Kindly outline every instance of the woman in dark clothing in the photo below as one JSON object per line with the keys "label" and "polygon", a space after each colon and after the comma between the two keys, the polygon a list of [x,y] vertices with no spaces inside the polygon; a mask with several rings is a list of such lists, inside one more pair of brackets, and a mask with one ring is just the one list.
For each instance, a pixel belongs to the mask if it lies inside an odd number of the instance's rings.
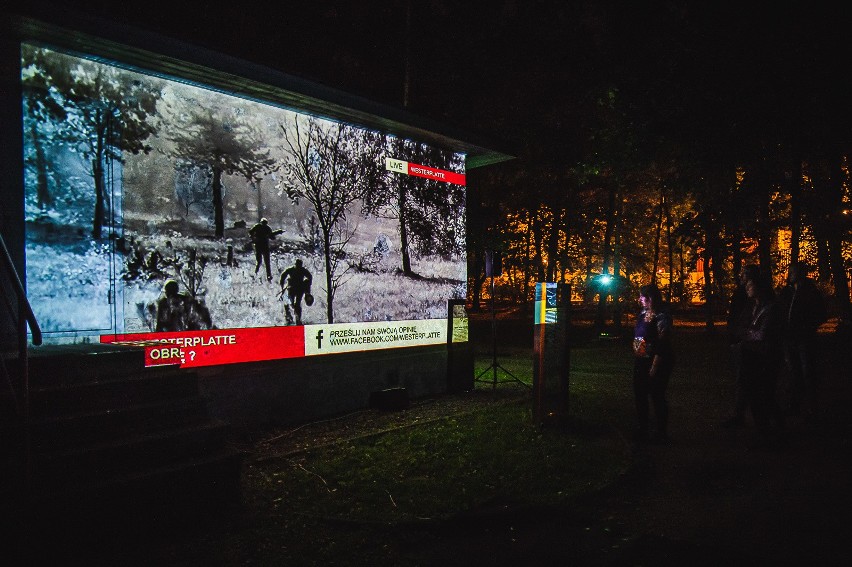
{"label": "woman in dark clothing", "polygon": [[731,357],[732,367],[735,379],[735,401],[733,415],[722,423],[724,427],[732,428],[743,427],[745,423],[745,415],[747,408],[747,401],[743,387],[743,381],[739,343],[742,338],[743,330],[748,327],[751,320],[753,301],[747,294],[746,289],[747,282],[760,277],[760,271],[758,265],[750,264],[743,267],[739,276],[739,284],[731,297],[727,321],[728,336],[731,347]]}
{"label": "woman in dark clothing", "polygon": [[778,377],[783,358],[781,335],[782,330],[780,313],[771,282],[766,277],[753,277],[746,282],[746,293],[754,301],[748,325],[743,329],[738,346],[740,352],[744,393],[760,436],[752,448],[759,448],[783,445],[786,441],[786,428],[783,414],[777,402],[776,393]]}
{"label": "woman in dark clothing", "polygon": [[[668,441],[668,406],[666,398],[666,391],[674,364],[674,357],[671,343],[672,321],[670,315],[663,310],[662,295],[655,284],[641,286],[639,296],[640,310],[635,327],[633,344],[634,356],[633,383],[638,422],[635,438],[639,443],[649,441],[664,443]],[[653,437],[649,437],[649,398],[653,402],[656,421],[656,430]]]}

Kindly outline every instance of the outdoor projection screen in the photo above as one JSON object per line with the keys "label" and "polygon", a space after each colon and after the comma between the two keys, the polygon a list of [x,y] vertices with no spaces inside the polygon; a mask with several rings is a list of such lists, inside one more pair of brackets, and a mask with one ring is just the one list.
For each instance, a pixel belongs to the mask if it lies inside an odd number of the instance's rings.
{"label": "outdoor projection screen", "polygon": [[[466,297],[465,155],[304,113],[95,58],[22,42],[27,285],[29,298],[48,342],[112,342],[149,341],[148,363],[197,366],[445,343],[448,300]],[[280,287],[280,276],[299,259],[311,275],[312,306],[301,300],[301,322],[290,305],[289,291]],[[262,217],[276,234],[269,240],[270,281],[262,255],[259,270],[249,231]],[[163,285],[172,279],[179,292],[166,307]]]}

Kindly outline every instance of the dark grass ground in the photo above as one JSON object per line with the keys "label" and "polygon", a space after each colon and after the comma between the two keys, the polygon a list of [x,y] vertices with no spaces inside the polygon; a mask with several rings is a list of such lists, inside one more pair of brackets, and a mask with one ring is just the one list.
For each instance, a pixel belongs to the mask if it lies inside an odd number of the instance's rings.
{"label": "dark grass ground", "polygon": [[[253,451],[246,466],[243,506],[223,514],[201,514],[193,520],[160,533],[102,541],[80,551],[91,563],[135,565],[734,565],[846,565],[852,558],[852,489],[852,380],[849,339],[828,331],[822,335],[824,381],[821,408],[811,419],[790,419],[791,444],[782,451],[750,451],[754,429],[728,430],[719,426],[733,404],[733,389],[724,334],[708,334],[701,323],[682,318],[676,329],[679,362],[670,386],[672,443],[667,446],[633,446],[629,441],[633,415],[629,376],[630,349],[625,340],[596,338],[587,322],[577,320],[572,335],[571,402],[568,426],[549,432],[581,447],[585,457],[620,455],[618,459],[602,459],[598,478],[590,474],[587,490],[577,489],[570,498],[550,504],[497,492],[455,512],[422,521],[366,521],[364,514],[307,514],[292,509],[298,503],[279,500],[256,481],[258,469],[347,440],[352,445],[409,430],[514,404],[529,406],[528,389],[515,383],[478,383],[475,392],[414,402],[406,412],[360,412],[331,420],[280,430],[259,431],[238,441]],[[531,322],[514,315],[498,318],[498,361],[522,379],[531,374]],[[479,354],[478,369],[486,368],[492,359],[489,314],[473,320],[472,333]],[[547,467],[525,462],[526,470],[543,470]],[[551,478],[544,476],[532,487],[545,486]]]}
{"label": "dark grass ground", "polygon": [[[785,450],[753,451],[748,448],[755,435],[752,427],[732,431],[719,426],[729,413],[733,397],[723,333],[708,335],[702,325],[687,322],[676,330],[682,340],[678,341],[680,361],[670,387],[672,444],[662,447],[634,447],[629,471],[605,489],[578,499],[575,505],[546,514],[507,511],[501,520],[484,529],[473,529],[455,541],[464,541],[465,558],[458,550],[442,557],[429,557],[424,564],[474,564],[475,556],[488,557],[484,564],[501,565],[598,564],[623,565],[733,565],[749,563],[763,565],[846,565],[852,558],[852,510],[852,411],[852,374],[849,367],[850,339],[833,333],[821,334],[823,380],[821,403],[813,417],[789,419],[790,445]],[[779,392],[784,400],[788,377],[784,374]]]}

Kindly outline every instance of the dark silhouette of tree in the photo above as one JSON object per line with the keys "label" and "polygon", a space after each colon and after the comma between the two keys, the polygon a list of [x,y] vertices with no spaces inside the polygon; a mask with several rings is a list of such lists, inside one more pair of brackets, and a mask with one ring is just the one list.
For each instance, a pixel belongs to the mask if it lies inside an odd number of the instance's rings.
{"label": "dark silhouette of tree", "polygon": [[377,182],[384,170],[381,135],[342,124],[327,122],[311,117],[295,116],[291,122],[280,125],[284,140],[284,152],[290,159],[288,174],[279,184],[294,202],[303,199],[310,203],[320,228],[324,260],[327,322],[334,323],[334,298],[338,289],[347,282],[345,278],[351,267],[346,262],[346,248],[355,230],[348,222],[353,207]]}
{"label": "dark silhouette of tree", "polygon": [[[94,182],[94,203],[92,234],[94,238],[100,238],[108,203],[105,175],[110,161],[122,162],[122,153],[148,153],[152,149],[145,142],[155,129],[151,119],[156,112],[161,91],[160,81],[102,63],[69,56],[22,43],[24,67],[22,74],[29,116],[36,122],[51,123],[50,144],[61,144],[80,155],[90,167],[89,172]],[[39,174],[38,189],[40,202],[45,204],[49,202],[43,177]],[[37,167],[42,173],[44,163],[37,163],[44,158],[41,142],[35,143]],[[44,136],[49,130],[30,124],[30,134],[38,139]]]}
{"label": "dark silhouette of tree", "polygon": [[182,160],[175,160],[175,197],[183,208],[185,217],[189,216],[190,206],[200,204],[211,205],[213,174],[212,168],[205,164],[198,164]]}
{"label": "dark silhouette of tree", "polygon": [[815,218],[814,224],[815,234],[818,244],[819,263],[823,266],[818,276],[824,281],[832,280],[834,289],[834,300],[841,319],[847,326],[852,320],[852,307],[850,303],[847,264],[843,256],[844,243],[850,240],[850,225],[843,211],[848,209],[848,204],[844,204],[844,192],[848,203],[849,196],[848,189],[850,177],[845,160],[838,148],[826,155],[809,168],[813,187],[813,198],[810,204],[809,214]]}
{"label": "dark silhouette of tree", "polygon": [[505,185],[508,174],[513,168],[510,161],[500,166],[472,169],[467,175],[468,192],[466,196],[468,288],[471,299],[471,308],[474,312],[481,310],[483,285],[487,282],[486,265],[486,252],[496,251],[504,261],[503,266],[504,272],[507,268],[507,255],[509,232],[502,229],[501,223],[506,219],[498,203],[491,198],[502,193],[497,189]]}
{"label": "dark silhouette of tree", "polygon": [[214,217],[215,238],[224,237],[224,196],[223,175],[239,174],[254,182],[277,166],[268,149],[263,148],[261,136],[235,113],[229,113],[224,109],[209,105],[187,104],[181,112],[172,112],[176,118],[181,115],[187,116],[183,121],[175,126],[169,138],[173,143],[172,157],[197,167],[207,167],[212,171],[211,192]]}
{"label": "dark silhouette of tree", "polygon": [[[622,236],[627,227],[623,223],[625,202],[631,200],[633,193],[642,189],[639,172],[649,166],[647,155],[654,150],[641,144],[644,127],[640,115],[631,101],[614,85],[606,84],[601,87],[588,90],[584,103],[587,117],[581,125],[584,136],[582,158],[578,168],[582,173],[583,183],[597,189],[605,198],[602,213],[605,228],[600,246],[602,261],[601,274],[611,274],[616,282],[622,281],[622,243],[627,242]],[[626,290],[621,286],[600,289],[595,325],[597,331],[602,331],[606,321],[608,297],[611,297],[615,310],[614,324],[617,329],[621,326],[621,293]]]}
{"label": "dark silhouette of tree", "polygon": [[[450,183],[397,173],[387,172],[384,178],[372,188],[365,197],[364,213],[398,221],[402,272],[406,277],[415,275],[411,264],[412,251],[415,255],[434,254],[448,255],[460,253],[465,249],[465,218],[464,214],[465,192],[464,187]],[[439,169],[460,172],[464,165],[462,156],[427,145],[399,138],[391,138],[387,145],[388,157]]]}
{"label": "dark silhouette of tree", "polygon": [[61,124],[66,118],[67,114],[61,103],[61,97],[51,93],[52,83],[71,84],[70,71],[67,64],[59,58],[51,56],[50,52],[23,44],[22,49],[22,85],[24,100],[25,134],[33,147],[33,156],[27,156],[26,163],[35,170],[37,207],[44,209],[54,202],[49,188],[48,175],[49,164],[45,147],[49,143],[56,143],[55,128],[54,124]]}

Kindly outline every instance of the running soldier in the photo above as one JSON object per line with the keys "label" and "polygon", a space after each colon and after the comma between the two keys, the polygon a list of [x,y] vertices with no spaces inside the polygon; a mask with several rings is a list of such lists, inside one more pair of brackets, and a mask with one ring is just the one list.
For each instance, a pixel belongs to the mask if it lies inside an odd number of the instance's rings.
{"label": "running soldier", "polygon": [[249,231],[250,236],[255,250],[256,262],[255,274],[257,274],[262,264],[265,264],[267,281],[271,282],[272,278],[270,262],[270,239],[283,233],[283,229],[274,230],[269,226],[267,218],[262,218],[261,221],[254,225]]}
{"label": "running soldier", "polygon": [[313,303],[313,299],[310,293],[312,281],[312,275],[303,265],[301,259],[296,259],[295,264],[283,272],[280,277],[281,296],[283,296],[286,288],[288,303],[285,307],[285,315],[288,326],[293,324],[293,317],[291,313],[291,306],[295,314],[295,325],[302,325],[302,300],[304,295],[306,302],[309,306]]}

